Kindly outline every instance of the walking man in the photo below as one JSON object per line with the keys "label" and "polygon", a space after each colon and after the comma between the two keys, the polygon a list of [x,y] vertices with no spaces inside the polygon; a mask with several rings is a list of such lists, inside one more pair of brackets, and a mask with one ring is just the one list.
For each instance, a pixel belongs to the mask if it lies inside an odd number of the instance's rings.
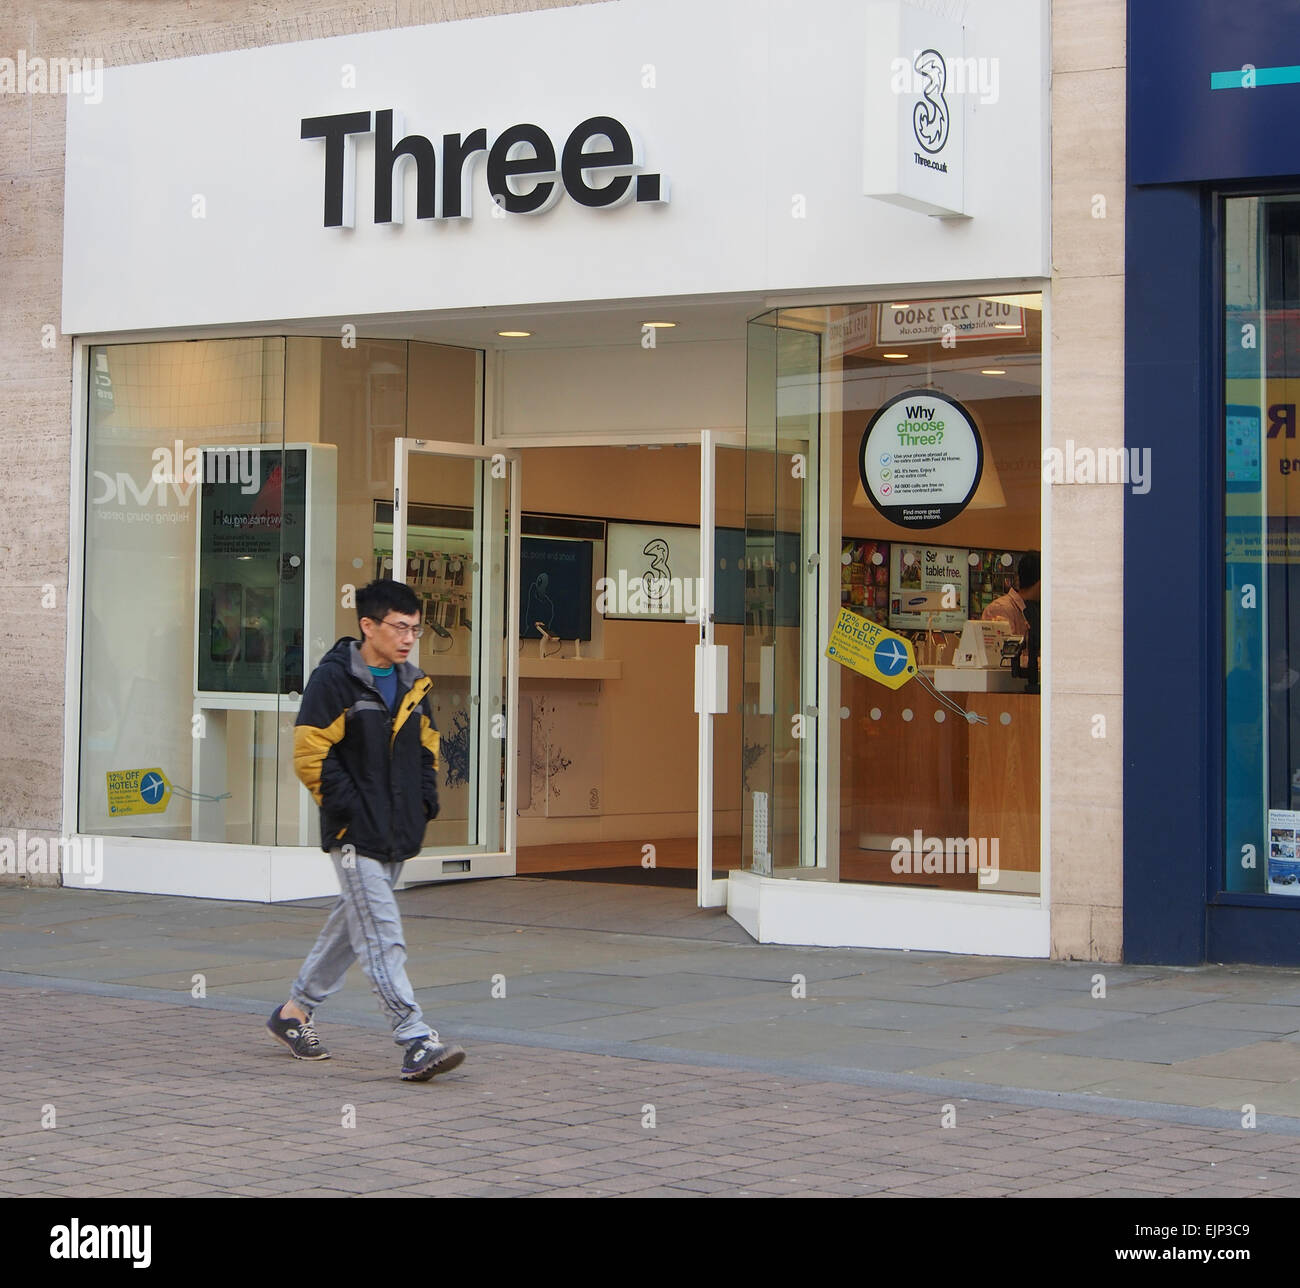
{"label": "walking man", "polygon": [[341,987],[349,965],[359,959],[392,1026],[394,1040],[406,1050],[400,1078],[420,1082],[459,1066],[466,1054],[460,1046],[444,1043],[425,1021],[407,976],[404,936],[393,888],[404,861],[419,853],[427,823],[438,815],[437,779],[439,739],[428,698],[432,681],[406,659],[421,633],[421,602],[409,587],[387,579],[373,581],[356,594],[361,641],[342,637],[320,662],[306,685],[295,729],[294,771],[320,805],[322,849],[330,853],[342,892],[303,965],[286,1001],[269,1017],[268,1028],[299,1059],[329,1058],[312,1024],[313,1010]]}

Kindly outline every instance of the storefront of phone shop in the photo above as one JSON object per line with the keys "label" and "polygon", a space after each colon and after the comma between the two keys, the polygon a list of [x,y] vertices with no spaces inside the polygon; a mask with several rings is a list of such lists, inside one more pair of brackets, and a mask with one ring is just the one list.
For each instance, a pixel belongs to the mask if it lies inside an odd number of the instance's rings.
{"label": "storefront of phone shop", "polygon": [[306,677],[333,640],[356,631],[354,589],[380,574],[410,583],[424,605],[420,663],[434,678],[444,806],[407,873],[410,883],[516,875],[529,854],[688,852],[697,903],[724,907],[760,940],[1046,956],[1050,952],[1044,701],[1050,644],[1037,572],[1048,528],[1041,471],[1049,304],[1046,16],[1033,0],[970,0],[962,24],[900,1],[664,0],[588,5],[109,69],[101,104],[68,104],[63,330],[74,336],[74,554],[65,799],[67,831],[103,840],[103,888],[276,901],[329,893],[314,804],[292,775],[292,729]]}

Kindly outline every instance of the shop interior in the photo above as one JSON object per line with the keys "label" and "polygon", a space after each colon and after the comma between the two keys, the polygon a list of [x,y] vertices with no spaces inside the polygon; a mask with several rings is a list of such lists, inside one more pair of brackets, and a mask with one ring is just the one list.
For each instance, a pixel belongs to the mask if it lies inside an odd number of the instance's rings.
{"label": "shop interior", "polygon": [[[516,795],[518,874],[582,880],[694,886],[696,876],[698,801],[698,721],[693,707],[694,653],[698,629],[700,446],[682,443],[523,448],[518,652],[520,666]],[[435,677],[435,707],[440,725],[453,733],[466,727],[474,605],[464,577],[471,556],[470,507],[454,503],[468,494],[453,476],[468,475],[468,466],[437,460],[411,470],[406,579],[426,606],[419,665]],[[719,876],[740,863],[741,739],[739,665],[742,632],[743,460],[739,450],[723,454],[718,468],[719,588],[715,632],[735,660],[729,715],[714,718],[714,871]],[[377,502],[376,574],[392,576],[391,507]],[[465,813],[452,781],[444,803],[443,841],[464,840],[448,831]]]}

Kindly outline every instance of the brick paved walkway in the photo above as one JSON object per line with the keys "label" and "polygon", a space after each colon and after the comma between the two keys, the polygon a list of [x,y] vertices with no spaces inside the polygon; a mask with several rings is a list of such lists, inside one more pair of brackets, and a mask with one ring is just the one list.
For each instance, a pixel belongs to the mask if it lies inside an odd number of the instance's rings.
{"label": "brick paved walkway", "polygon": [[[404,1084],[395,1077],[401,1052],[382,1035],[340,1023],[321,1027],[335,1058],[323,1063],[296,1062],[266,1034],[262,1016],[206,1007],[9,986],[0,990],[6,1033],[0,1053],[0,1195],[48,1196],[187,1195],[891,1195],[1300,1196],[1300,1150],[1294,1136],[1265,1130],[1226,1130],[1095,1113],[1019,1106],[767,1074],[499,1044],[473,1043],[463,1068],[429,1084]],[[946,1103],[955,1110],[955,1127],[940,1126]]]}

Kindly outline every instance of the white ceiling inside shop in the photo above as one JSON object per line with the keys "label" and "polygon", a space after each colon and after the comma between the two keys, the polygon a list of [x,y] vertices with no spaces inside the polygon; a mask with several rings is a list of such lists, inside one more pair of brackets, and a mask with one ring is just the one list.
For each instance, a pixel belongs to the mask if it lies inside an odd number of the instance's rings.
{"label": "white ceiling inside shop", "polygon": [[[358,333],[375,338],[399,338],[480,348],[568,348],[616,345],[640,346],[646,322],[669,321],[678,325],[657,331],[655,344],[743,339],[747,320],[765,311],[765,299],[757,295],[700,301],[657,300],[650,303],[569,304],[515,309],[488,309],[357,321]],[[532,332],[529,338],[508,339],[497,336],[501,330],[523,330]]]}

